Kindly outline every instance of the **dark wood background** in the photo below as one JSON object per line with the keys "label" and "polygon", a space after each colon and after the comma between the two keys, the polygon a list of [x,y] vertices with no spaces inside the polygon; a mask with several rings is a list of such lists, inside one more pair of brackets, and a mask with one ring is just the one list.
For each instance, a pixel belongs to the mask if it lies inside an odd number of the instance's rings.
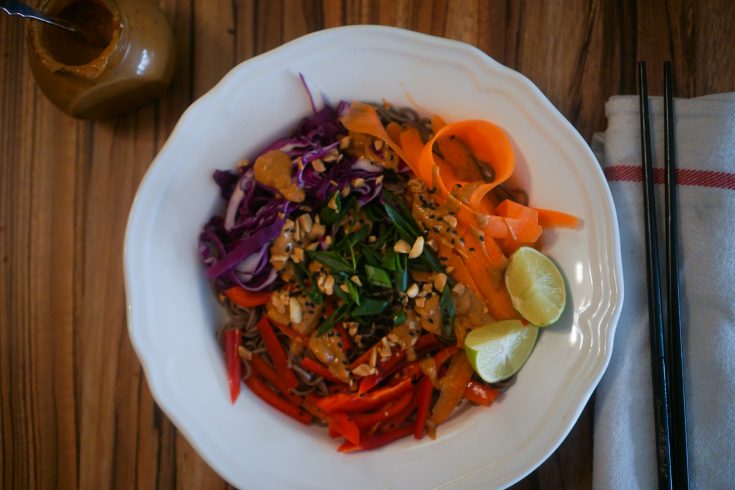
{"label": "dark wood background", "polygon": [[[731,0],[684,1],[580,0],[557,1],[401,0],[366,1],[356,0],[160,0],[177,35],[178,63],[174,84],[164,99],[131,115],[95,123],[73,120],[54,108],[37,89],[26,62],[23,20],[0,16],[0,487],[7,489],[45,488],[221,488],[227,486],[200,458],[155,405],[127,336],[122,273],[122,241],[128,211],[139,181],[184,109],[237,63],[311,31],[340,25],[367,23],[393,25],[468,42],[532,79],[586,138],[605,128],[604,103],[610,95],[635,93],[635,60],[648,60],[651,94],[661,93],[661,82],[654,69],[667,59],[674,61],[678,97],[735,90],[735,3]],[[591,488],[592,467],[592,401],[565,442],[540,468],[518,484],[517,488]]]}

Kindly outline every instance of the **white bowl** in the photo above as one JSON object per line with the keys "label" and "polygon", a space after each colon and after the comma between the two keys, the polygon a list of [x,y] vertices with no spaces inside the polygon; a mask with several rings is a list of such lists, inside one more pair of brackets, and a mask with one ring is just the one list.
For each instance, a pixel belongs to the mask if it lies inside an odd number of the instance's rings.
{"label": "white bowl", "polygon": [[[572,427],[607,366],[623,297],[619,236],[613,203],[604,177],[586,142],[527,78],[500,65],[470,45],[392,28],[364,26],[333,29],[311,34],[237,66],[220,83],[187,110],[141,183],[130,215],[124,252],[129,332],[156,401],[198,452],[222,477],[240,488],[351,488],[485,488],[509,486],[531,472],[557,448]],[[407,438],[380,450],[347,455],[336,453],[336,444],[319,428],[301,426],[269,408],[245,389],[235,405],[230,404],[222,354],[214,335],[223,317],[197,259],[199,229],[222,204],[211,176],[213,170],[230,168],[294,126],[311,108],[296,74],[303,73],[335,103],[342,99],[379,101],[383,99],[453,121],[470,118],[488,119],[504,127],[514,142],[517,160],[516,181],[528,191],[532,205],[569,212],[583,218],[582,229],[545,232],[544,249],[560,266],[568,278],[571,306],[557,325],[543,331],[537,347],[512,388],[493,407],[467,410],[440,427],[438,440]]]}

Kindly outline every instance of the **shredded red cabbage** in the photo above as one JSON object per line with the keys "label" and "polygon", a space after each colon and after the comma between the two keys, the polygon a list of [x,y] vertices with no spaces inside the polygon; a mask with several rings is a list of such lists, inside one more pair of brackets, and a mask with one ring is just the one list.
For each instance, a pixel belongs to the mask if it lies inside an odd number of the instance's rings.
{"label": "shredded red cabbage", "polygon": [[349,103],[342,101],[334,108],[327,104],[318,109],[323,100],[315,101],[303,77],[302,81],[310,98],[313,114],[301,121],[291,137],[278,139],[263,149],[258,156],[272,150],[281,150],[290,156],[293,162],[292,178],[306,192],[303,204],[288,201],[276,191],[256,181],[252,163],[231,171],[215,170],[213,177],[226,204],[223,214],[212,217],[200,235],[200,258],[206,269],[206,276],[212,279],[220,290],[236,285],[255,291],[274,289],[278,276],[270,263],[270,245],[280,232],[285,219],[297,216],[306,210],[314,215],[332,194],[358,179],[362,179],[363,184],[351,189],[363,206],[380,195],[382,168],[364,159],[356,159],[343,153],[341,160],[330,164],[326,171],[320,172],[314,169],[312,162],[326,157],[339,149],[340,141],[348,133],[339,120],[349,107]]}

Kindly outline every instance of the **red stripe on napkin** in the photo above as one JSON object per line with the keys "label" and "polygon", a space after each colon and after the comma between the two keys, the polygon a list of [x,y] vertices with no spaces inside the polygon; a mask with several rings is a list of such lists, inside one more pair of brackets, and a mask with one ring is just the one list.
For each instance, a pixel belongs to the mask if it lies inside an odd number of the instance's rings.
{"label": "red stripe on napkin", "polygon": [[[735,190],[735,173],[687,169],[677,169],[676,174],[677,185],[686,185]],[[607,166],[604,171],[607,181],[638,182],[642,181],[642,167],[635,165],[621,165]],[[664,168],[654,168],[654,182],[658,184],[664,184]]]}

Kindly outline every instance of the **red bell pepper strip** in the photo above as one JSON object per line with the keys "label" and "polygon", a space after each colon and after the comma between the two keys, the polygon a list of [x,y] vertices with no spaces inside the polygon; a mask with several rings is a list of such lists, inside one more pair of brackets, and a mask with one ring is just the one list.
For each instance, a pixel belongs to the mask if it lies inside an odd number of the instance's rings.
{"label": "red bell pepper strip", "polygon": [[324,366],[318,362],[308,357],[303,357],[300,362],[301,367],[310,372],[317,375],[322,377],[327,380],[331,382],[338,383],[344,383],[346,382],[338,378],[333,374]]}
{"label": "red bell pepper strip", "polygon": [[[372,389],[400,368],[402,361],[406,358],[407,354],[405,350],[400,350],[393,353],[388,360],[377,367],[380,372],[368,376],[362,379],[358,391],[360,393],[364,393]],[[427,350],[438,345],[439,341],[434,334],[425,334],[417,339],[416,343],[413,347],[416,352]],[[354,363],[355,367],[361,363],[362,357],[366,357],[365,363],[369,358],[369,351],[365,354]]]}
{"label": "red bell pepper strip", "polygon": [[309,340],[308,336],[302,334],[285,325],[271,320],[270,323],[275,326],[286,335],[293,340],[299,341],[303,345],[307,345]]}
{"label": "red bell pepper strip", "polygon": [[414,391],[412,398],[409,404],[405,407],[403,411],[399,413],[382,423],[378,432],[383,433],[389,432],[397,428],[402,426],[404,422],[410,415],[416,411],[417,405],[417,398],[416,394],[417,390]]}
{"label": "red bell pepper strip", "polygon": [[360,444],[360,431],[357,424],[348,416],[343,412],[335,412],[328,416],[330,432],[335,431],[342,435],[345,439],[353,444]]}
{"label": "red bell pepper strip", "polygon": [[464,397],[471,402],[484,406],[490,406],[500,394],[500,390],[481,383],[470,380],[464,392]]}
{"label": "red bell pepper strip", "polygon": [[428,376],[424,376],[419,383],[417,391],[417,412],[414,436],[417,440],[423,438],[425,429],[426,421],[428,417],[431,400],[433,392],[433,384],[431,380]]}
{"label": "red bell pepper strip", "polygon": [[410,403],[413,397],[413,392],[407,392],[395,400],[388,403],[374,412],[356,415],[352,418],[354,422],[360,429],[364,429],[378,422],[384,421],[393,417],[402,412]]}
{"label": "red bell pepper strip", "polygon": [[369,391],[373,388],[378,385],[382,377],[378,374],[370,374],[362,379],[359,384],[358,393],[361,394],[365,393]]}
{"label": "red bell pepper strip", "polygon": [[398,368],[401,362],[406,358],[406,351],[396,351],[383,363],[378,366],[377,365],[378,373],[369,375],[362,379],[359,386],[358,393],[365,393],[372,389],[389,376]]}
{"label": "red bell pepper strip", "polygon": [[438,338],[434,334],[428,333],[430,334],[425,334],[418,338],[416,342],[413,347],[417,353],[422,351],[427,350],[440,345]]}
{"label": "red bell pepper strip", "polygon": [[422,374],[423,374],[420,365],[419,361],[414,361],[403,366],[400,371],[396,376],[396,379],[400,380],[408,378],[414,380],[412,381],[417,381]]}
{"label": "red bell pepper strip", "polygon": [[[418,353],[440,345],[440,342],[434,334],[428,333],[430,334],[425,334],[418,338],[416,342],[413,346],[414,351]],[[351,363],[349,367],[351,370],[354,369],[361,364],[365,364],[369,362],[372,349],[369,349]]]}
{"label": "red bell pepper strip", "polygon": [[317,401],[317,407],[328,414],[340,411],[359,411],[363,412],[375,409],[398,397],[412,389],[412,383],[410,379],[406,379],[394,386],[390,386],[361,395],[354,393],[338,393],[326,396]]}
{"label": "red bell pepper strip", "polygon": [[316,402],[318,401],[319,397],[312,393],[307,395],[306,395],[301,403],[301,406],[315,417],[320,419],[326,422],[326,417],[324,413],[316,406]]}
{"label": "red bell pepper strip", "polygon": [[450,346],[440,350],[434,357],[434,359],[436,366],[437,371],[441,366],[441,365],[453,356],[459,349],[455,346]]}
{"label": "red bell pepper strip", "polygon": [[302,402],[302,398],[296,395],[291,394],[282,377],[269,365],[266,362],[260,354],[253,354],[251,359],[250,364],[253,369],[259,376],[273,385],[280,393],[284,397],[290,401],[293,405],[300,405]]}
{"label": "red bell pepper strip", "polygon": [[351,452],[375,449],[386,445],[397,440],[408,436],[414,432],[414,425],[408,425],[386,433],[362,438],[360,444],[353,444],[347,441],[338,448],[338,452]]}
{"label": "red bell pepper strip", "polygon": [[312,415],[305,411],[301,408],[292,404],[288,401],[277,394],[257,375],[252,375],[244,381],[252,392],[273,408],[305,425],[309,425],[312,420]]}
{"label": "red bell pepper strip", "polygon": [[249,291],[239,286],[235,286],[225,290],[224,293],[232,302],[239,306],[246,307],[254,307],[266,304],[270,299],[272,295],[272,292],[257,292]]}
{"label": "red bell pepper strip", "polygon": [[328,428],[328,434],[330,438],[335,439],[344,436],[339,432],[338,432],[335,426],[329,423]]}
{"label": "red bell pepper strip", "polygon": [[351,337],[349,336],[342,323],[340,321],[335,327],[335,331],[340,335],[342,343],[342,350],[346,352],[353,347],[353,343]]}
{"label": "red bell pepper strip", "polygon": [[284,384],[287,389],[294,389],[298,384],[297,380],[294,374],[288,366],[288,361],[284,351],[267,317],[264,316],[258,321],[257,326],[265,345],[267,351],[278,373],[283,379]]}
{"label": "red bell pepper strip", "polygon": [[333,384],[327,386],[327,391],[328,389],[329,394],[346,393],[351,393],[351,391],[349,385],[345,384]]}
{"label": "red bell pepper strip", "polygon": [[231,401],[234,404],[240,393],[241,373],[241,361],[238,352],[238,348],[241,342],[241,331],[238,329],[228,329],[223,332],[224,347],[229,389],[230,389]]}

